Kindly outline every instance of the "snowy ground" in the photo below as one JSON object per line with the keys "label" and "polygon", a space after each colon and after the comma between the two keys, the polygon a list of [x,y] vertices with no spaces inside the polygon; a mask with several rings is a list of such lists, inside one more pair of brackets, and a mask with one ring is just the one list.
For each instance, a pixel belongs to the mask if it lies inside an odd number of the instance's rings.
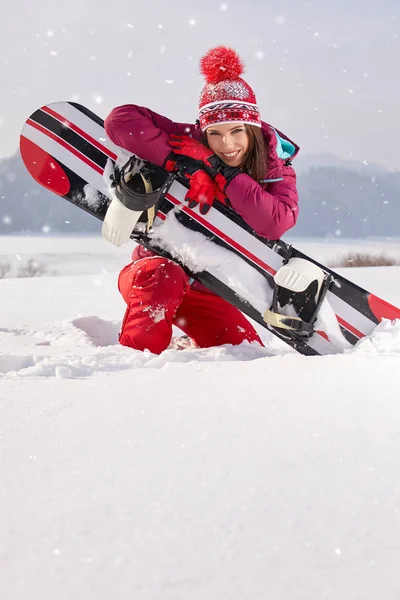
{"label": "snowy ground", "polygon": [[[121,347],[116,343],[124,306],[116,288],[116,273],[129,259],[129,251],[111,247],[100,238],[64,238],[0,237],[0,264],[9,261],[13,270],[32,257],[55,275],[37,278],[0,279],[0,597],[8,600],[83,599],[220,600],[264,599],[283,600],[400,598],[400,521],[400,326],[387,323],[347,354],[311,359],[289,352],[287,346],[263,333],[266,349],[248,345],[202,350],[169,350],[159,357]],[[347,269],[346,276],[400,306],[400,267]],[[334,259],[350,245],[301,243],[303,248],[321,261]],[[377,251],[400,257],[400,243],[376,244]],[[358,242],[351,245],[358,250],[367,249]]]}

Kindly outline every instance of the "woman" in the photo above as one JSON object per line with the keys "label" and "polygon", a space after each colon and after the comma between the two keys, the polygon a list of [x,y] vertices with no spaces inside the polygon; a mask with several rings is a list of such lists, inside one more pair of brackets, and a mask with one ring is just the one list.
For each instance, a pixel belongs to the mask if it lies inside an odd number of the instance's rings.
{"label": "woman", "polygon": [[[243,64],[234,50],[221,46],[211,50],[202,58],[200,66],[206,81],[200,96],[199,119],[195,125],[176,123],[144,107],[125,105],[114,109],[105,121],[106,134],[115,144],[169,171],[185,171],[190,187],[186,197],[190,207],[206,214],[215,200],[229,204],[258,234],[270,239],[277,239],[296,223],[298,209],[295,173],[289,161],[298,153],[298,147],[282,134],[261,120],[254,91],[242,78]],[[226,344],[239,344],[245,341],[262,343],[256,331],[240,311],[196,282],[192,282],[179,265],[139,246],[134,249],[131,263],[122,270],[119,277],[119,288],[127,307],[120,334],[120,344],[141,350],[147,349],[158,355],[170,345],[173,324],[186,333],[198,347],[208,347]]]}

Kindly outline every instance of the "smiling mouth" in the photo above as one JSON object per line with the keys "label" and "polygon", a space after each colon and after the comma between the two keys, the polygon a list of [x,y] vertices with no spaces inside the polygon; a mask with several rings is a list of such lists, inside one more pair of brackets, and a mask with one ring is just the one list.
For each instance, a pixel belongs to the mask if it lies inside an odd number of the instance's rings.
{"label": "smiling mouth", "polygon": [[238,151],[236,151],[228,153],[221,153],[225,158],[232,159],[236,157],[240,151],[239,149]]}

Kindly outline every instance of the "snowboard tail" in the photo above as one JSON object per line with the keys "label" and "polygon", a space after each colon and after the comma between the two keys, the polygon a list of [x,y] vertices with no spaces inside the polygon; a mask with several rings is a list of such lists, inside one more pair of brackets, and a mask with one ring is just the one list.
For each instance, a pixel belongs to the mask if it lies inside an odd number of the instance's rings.
{"label": "snowboard tail", "polygon": [[[156,209],[156,217],[150,232],[145,231],[145,213],[132,232],[131,238],[148,248],[180,263],[190,275],[301,353],[307,355],[320,355],[343,351],[371,332],[382,319],[400,319],[400,310],[317,262],[283,241],[268,240],[258,235],[230,208],[216,202],[205,216],[188,207],[184,200],[188,183],[183,179],[169,176],[169,181]],[[106,137],[103,120],[85,107],[73,102],[60,102],[45,106],[34,112],[25,123],[20,137],[20,152],[26,168],[39,184],[97,218],[103,221],[111,201],[110,177],[116,164],[125,162],[129,155]],[[334,316],[333,328],[318,329],[319,322],[317,317],[315,333],[310,337],[266,323],[264,314],[272,305],[275,273],[291,259],[303,259],[322,270],[326,282],[325,297]],[[163,223],[174,219],[187,231],[202,235],[209,242],[228,252],[240,270],[258,281],[259,288],[245,290],[212,266],[200,271],[190,266],[185,259],[184,248],[173,245],[163,235]],[[286,299],[287,317],[303,312],[307,315],[307,305],[295,306],[299,297],[288,294]],[[285,299],[281,295],[280,306]],[[270,299],[267,303],[263,294]]]}

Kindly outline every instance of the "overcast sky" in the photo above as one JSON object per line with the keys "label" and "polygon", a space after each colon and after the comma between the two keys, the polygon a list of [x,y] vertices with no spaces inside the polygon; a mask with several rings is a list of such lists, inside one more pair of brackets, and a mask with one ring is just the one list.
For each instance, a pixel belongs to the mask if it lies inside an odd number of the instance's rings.
{"label": "overcast sky", "polygon": [[197,118],[199,93],[203,82],[198,70],[198,59],[211,47],[221,44],[230,45],[238,51],[246,65],[245,78],[255,90],[263,119],[279,128],[300,145],[303,154],[334,153],[343,158],[379,163],[391,169],[400,170],[400,0],[321,0],[317,2],[254,0],[163,0],[51,0],[11,0],[2,4],[0,30],[0,157],[10,155],[16,150],[23,121],[38,107],[55,101],[72,99],[81,102],[104,118],[114,105],[130,102],[145,105],[175,120],[192,122]]}

